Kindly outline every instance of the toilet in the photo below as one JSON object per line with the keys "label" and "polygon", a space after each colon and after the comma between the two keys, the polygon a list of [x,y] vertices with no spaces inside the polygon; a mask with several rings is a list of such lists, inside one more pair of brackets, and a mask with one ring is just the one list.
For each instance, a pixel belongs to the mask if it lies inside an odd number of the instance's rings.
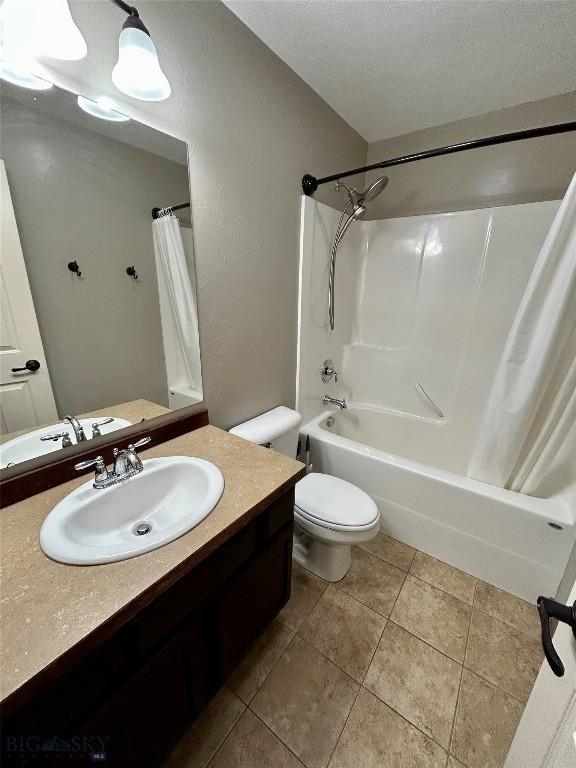
{"label": "toilet", "polygon": [[[352,546],[374,539],[379,530],[379,513],[375,502],[363,491],[349,482],[328,474],[311,472],[296,484],[295,490],[293,559],[308,570],[328,581],[335,582],[344,578],[350,566]],[[280,406],[230,429],[230,433],[293,457],[297,455],[298,431],[301,418],[299,413],[284,406]]]}

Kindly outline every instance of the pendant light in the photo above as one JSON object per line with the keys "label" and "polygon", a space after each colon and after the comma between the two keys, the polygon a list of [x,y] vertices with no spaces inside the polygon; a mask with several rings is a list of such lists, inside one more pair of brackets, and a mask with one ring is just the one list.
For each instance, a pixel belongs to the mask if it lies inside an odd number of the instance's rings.
{"label": "pendant light", "polygon": [[4,80],[14,85],[37,91],[44,91],[52,88],[53,84],[49,81],[30,72],[28,68],[21,66],[17,63],[6,61],[0,61],[0,79]]}
{"label": "pendant light", "polygon": [[78,96],[77,101],[78,106],[85,112],[94,117],[105,120],[115,122],[126,122],[130,120],[128,116],[115,109],[111,101],[104,97],[99,98],[95,100],[82,96]]}
{"label": "pendant light", "polygon": [[50,90],[52,83],[42,76],[44,70],[35,59],[37,35],[37,5],[16,0],[4,0],[0,5],[0,79],[20,87],[38,91]]}
{"label": "pendant light", "polygon": [[87,53],[87,45],[81,32],[73,20],[67,0],[42,0],[38,6],[38,25],[37,48],[38,54],[54,59],[69,61],[75,61],[83,59]]}
{"label": "pendant light", "polygon": [[[0,68],[0,77],[28,87],[48,88],[47,81],[35,77],[38,56],[75,62],[85,57],[87,52],[85,39],[73,20],[67,0],[0,0],[0,60],[5,63]],[[148,31],[139,16],[138,10],[123,0],[110,0],[127,14],[119,38],[119,51],[118,60],[112,72],[112,81],[119,90],[133,98],[146,101],[159,101],[168,98],[171,93],[170,85],[160,66],[156,49]],[[25,65],[29,59],[34,66]],[[85,104],[89,109],[94,107]]]}
{"label": "pendant light", "polygon": [[130,14],[124,23],[119,38],[119,52],[118,61],[112,72],[112,81],[117,88],[128,96],[145,101],[159,101],[168,98],[171,92],[170,85],[160,66],[156,49],[147,29],[139,17],[136,9],[130,8]]}

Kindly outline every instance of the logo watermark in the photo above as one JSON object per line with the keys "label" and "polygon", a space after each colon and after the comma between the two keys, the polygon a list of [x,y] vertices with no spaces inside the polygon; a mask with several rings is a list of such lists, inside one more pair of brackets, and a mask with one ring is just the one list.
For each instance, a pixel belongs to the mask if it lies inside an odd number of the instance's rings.
{"label": "logo watermark", "polygon": [[110,736],[76,736],[65,738],[55,736],[47,738],[34,735],[26,736],[4,736],[4,752],[9,759],[11,756],[36,755],[40,757],[45,755],[69,757],[73,754],[84,756],[92,762],[104,762],[108,758],[106,749]]}

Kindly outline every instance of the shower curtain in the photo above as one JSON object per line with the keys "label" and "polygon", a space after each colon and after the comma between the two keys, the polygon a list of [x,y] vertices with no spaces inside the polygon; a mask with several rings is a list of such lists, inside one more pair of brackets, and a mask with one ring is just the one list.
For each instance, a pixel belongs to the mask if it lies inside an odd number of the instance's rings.
{"label": "shower curtain", "polygon": [[571,183],[546,239],[527,286],[515,318],[496,372],[480,432],[468,468],[468,476],[499,486],[528,494],[559,491],[562,484],[576,479],[576,175]]}
{"label": "shower curtain", "polygon": [[170,213],[153,220],[153,235],[156,260],[160,265],[161,273],[164,279],[172,310],[179,343],[192,389],[201,390],[199,341],[195,295],[192,287],[178,220],[174,214]]}

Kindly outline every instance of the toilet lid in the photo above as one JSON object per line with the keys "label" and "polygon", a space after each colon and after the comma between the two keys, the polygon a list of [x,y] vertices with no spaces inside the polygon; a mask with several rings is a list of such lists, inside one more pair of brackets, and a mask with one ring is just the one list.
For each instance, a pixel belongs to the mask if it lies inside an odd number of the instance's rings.
{"label": "toilet lid", "polygon": [[328,527],[351,528],[359,528],[373,524],[378,517],[378,510],[374,501],[363,491],[354,485],[337,477],[320,473],[310,473],[297,483],[295,489],[295,506],[302,515],[314,522]]}

